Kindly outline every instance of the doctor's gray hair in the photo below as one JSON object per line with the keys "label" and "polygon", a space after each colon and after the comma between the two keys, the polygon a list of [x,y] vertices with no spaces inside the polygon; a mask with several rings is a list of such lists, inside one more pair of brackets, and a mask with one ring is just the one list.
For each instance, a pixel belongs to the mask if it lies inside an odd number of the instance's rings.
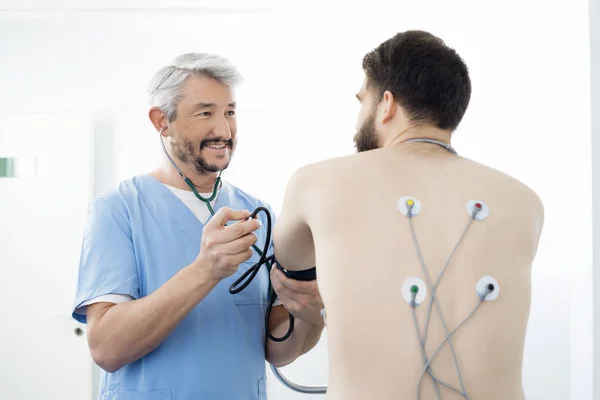
{"label": "doctor's gray hair", "polygon": [[243,79],[237,68],[226,59],[214,54],[202,53],[185,53],[175,58],[171,64],[160,69],[153,78],[148,88],[150,105],[152,107],[159,107],[167,116],[168,121],[171,122],[177,117],[177,106],[182,97],[181,87],[186,79],[192,75],[211,78],[216,80],[223,84],[232,88],[243,82]]}

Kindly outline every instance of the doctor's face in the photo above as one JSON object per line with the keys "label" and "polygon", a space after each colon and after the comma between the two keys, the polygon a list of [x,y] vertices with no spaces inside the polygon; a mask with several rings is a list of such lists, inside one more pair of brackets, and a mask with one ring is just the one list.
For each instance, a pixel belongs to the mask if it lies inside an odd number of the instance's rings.
{"label": "doctor's face", "polygon": [[192,166],[201,174],[208,174],[225,170],[229,165],[236,143],[236,108],[234,92],[231,88],[211,78],[192,76],[186,80],[182,86],[182,97],[177,107],[176,117],[171,124],[170,144],[174,156],[182,162]]}

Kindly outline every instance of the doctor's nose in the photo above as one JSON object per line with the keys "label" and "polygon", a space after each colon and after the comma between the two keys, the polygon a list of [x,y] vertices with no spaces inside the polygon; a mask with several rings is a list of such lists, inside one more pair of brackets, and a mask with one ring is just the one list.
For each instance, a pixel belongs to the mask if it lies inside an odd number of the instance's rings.
{"label": "doctor's nose", "polygon": [[232,131],[229,123],[226,119],[225,117],[218,119],[216,126],[214,128],[214,132],[215,136],[220,138],[223,140],[230,140],[232,137]]}

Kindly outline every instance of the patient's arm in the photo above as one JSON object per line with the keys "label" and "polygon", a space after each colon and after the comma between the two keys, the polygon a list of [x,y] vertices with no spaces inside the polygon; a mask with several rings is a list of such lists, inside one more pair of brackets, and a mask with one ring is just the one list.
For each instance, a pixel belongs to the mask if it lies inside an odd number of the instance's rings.
{"label": "patient's arm", "polygon": [[306,270],[315,266],[315,256],[314,245],[311,231],[307,221],[307,201],[310,195],[311,179],[309,169],[305,167],[295,172],[288,182],[281,211],[274,228],[273,237],[274,250],[275,256],[281,267],[291,271]]}
{"label": "patient's arm", "polygon": [[[313,348],[319,341],[324,325],[320,314],[323,304],[319,294],[316,281],[299,281],[287,278],[281,271],[271,270],[273,287],[284,307],[277,306],[273,308],[269,323],[269,328],[274,337],[280,337],[287,333],[289,326],[288,312],[296,317],[294,328],[290,337],[282,342],[267,341],[266,348],[266,359],[273,365],[279,367],[290,363]],[[301,169],[294,174],[289,182],[285,193],[283,206],[274,228],[273,235],[273,242],[277,261],[287,270],[293,271],[314,268],[315,259],[312,235],[306,219],[306,200],[309,193],[309,180],[305,169]]]}

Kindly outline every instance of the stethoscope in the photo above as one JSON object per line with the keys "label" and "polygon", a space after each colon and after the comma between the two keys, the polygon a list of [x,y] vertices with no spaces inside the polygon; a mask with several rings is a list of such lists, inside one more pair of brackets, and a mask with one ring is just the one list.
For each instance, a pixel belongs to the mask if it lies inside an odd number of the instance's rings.
{"label": "stethoscope", "polygon": [[[308,280],[314,279],[315,267],[311,269],[309,274],[302,274],[306,271],[286,271],[277,263],[274,255],[266,256],[270,242],[271,234],[271,215],[268,209],[264,207],[259,207],[250,214],[249,218],[255,218],[259,212],[264,212],[267,218],[267,223],[265,243],[263,249],[259,249],[255,244],[251,247],[258,253],[261,258],[230,286],[229,291],[232,294],[236,294],[242,291],[250,284],[257,274],[262,265],[265,264],[270,272],[272,264],[275,261],[277,266],[287,277],[296,277],[297,279]],[[220,172],[216,179],[213,187],[213,191],[210,197],[206,198],[200,195],[192,181],[188,178],[185,175],[169,155],[162,139],[162,132],[168,128],[164,127],[159,130],[159,136],[162,148],[165,155],[198,199],[205,203],[210,213],[214,216],[215,213],[210,203],[215,199],[221,182]],[[269,321],[273,305],[277,297],[271,283],[269,275],[268,304],[265,319],[265,330],[269,339],[276,342],[282,342],[289,338],[294,328],[294,316],[288,312],[289,318],[289,327],[287,332],[282,338],[277,338],[271,335],[269,328]],[[406,140],[405,142],[424,142],[439,145],[454,154],[458,154],[449,144],[432,139],[420,138]],[[237,287],[241,282],[241,286]]]}
{"label": "stethoscope", "polygon": [[[276,261],[274,255],[266,256],[269,247],[271,236],[271,215],[268,209],[264,207],[257,207],[247,219],[255,218],[259,212],[264,212],[267,218],[267,222],[265,243],[263,249],[259,249],[255,244],[251,247],[258,253],[261,258],[230,286],[229,291],[232,294],[237,294],[244,290],[252,281],[258,273],[262,265],[265,264],[270,272],[272,263]],[[194,184],[181,170],[170,156],[167,151],[162,138],[162,132],[168,128],[164,127],[159,130],[159,136],[162,148],[164,153],[170,162],[191,189],[195,196],[200,200],[205,203],[210,213],[214,216],[215,212],[210,203],[215,199],[221,183],[221,171],[216,178],[211,196],[207,198],[199,194]],[[282,338],[277,338],[271,335],[269,328],[269,321],[273,305],[277,297],[271,283],[269,275],[269,293],[267,309],[265,319],[265,330],[268,338],[276,342],[282,342],[289,338],[294,328],[294,318],[292,314],[288,312],[289,316],[289,327],[287,332]],[[287,272],[282,269],[277,262],[277,266],[285,273]]]}

